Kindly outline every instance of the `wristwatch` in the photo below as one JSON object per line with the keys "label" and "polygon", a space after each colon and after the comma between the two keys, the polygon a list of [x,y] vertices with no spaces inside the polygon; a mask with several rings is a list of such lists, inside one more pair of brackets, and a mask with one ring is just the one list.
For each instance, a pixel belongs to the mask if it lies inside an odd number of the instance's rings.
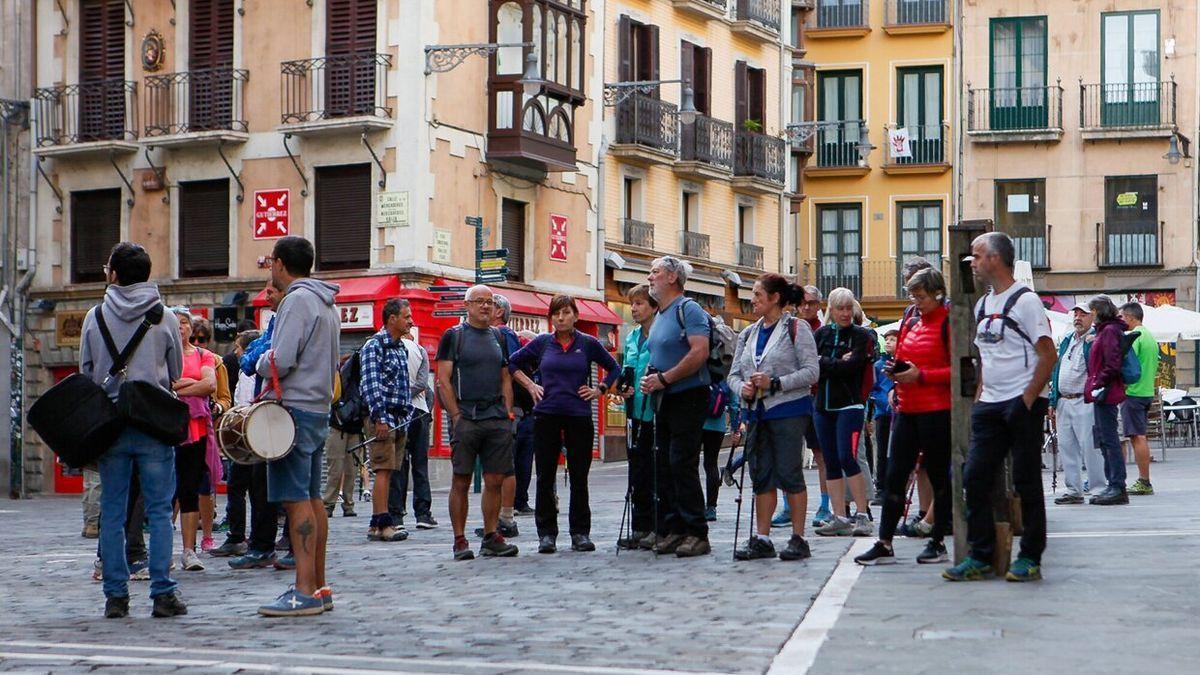
{"label": "wristwatch", "polygon": [[663,373],[659,372],[660,373],[656,373],[657,378],[661,384],[664,388],[668,387],[668,383]]}

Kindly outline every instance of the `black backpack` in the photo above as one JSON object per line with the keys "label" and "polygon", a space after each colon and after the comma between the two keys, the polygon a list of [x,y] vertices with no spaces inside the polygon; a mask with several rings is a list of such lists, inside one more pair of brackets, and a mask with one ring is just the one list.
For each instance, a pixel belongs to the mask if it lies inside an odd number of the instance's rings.
{"label": "black backpack", "polygon": [[337,369],[341,385],[341,396],[332,408],[330,425],[344,433],[355,434],[362,434],[369,411],[360,391],[361,379],[361,350],[357,350]]}
{"label": "black backpack", "polygon": [[[1023,331],[1018,323],[1010,315],[1011,311],[1020,297],[1033,291],[1028,286],[1023,286],[1015,291],[1005,302],[999,313],[985,314],[986,296],[978,302],[976,316],[976,326],[986,318],[990,322],[998,319],[1002,321],[1000,335],[1002,340],[1006,331],[1010,329],[1016,332],[1029,346],[1033,346],[1033,340]],[[1029,349],[1024,350],[1025,367],[1029,367]]]}

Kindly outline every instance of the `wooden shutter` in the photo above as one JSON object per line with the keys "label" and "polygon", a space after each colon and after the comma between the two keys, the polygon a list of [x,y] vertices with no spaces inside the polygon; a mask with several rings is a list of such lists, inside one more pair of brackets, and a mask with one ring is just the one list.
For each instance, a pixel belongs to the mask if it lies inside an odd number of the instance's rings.
{"label": "wooden shutter", "polygon": [[749,116],[759,122],[765,131],[766,125],[766,107],[765,103],[766,97],[766,84],[765,69],[748,68],[746,85],[748,96],[747,108]]}
{"label": "wooden shutter", "polygon": [[502,246],[508,249],[507,264],[509,271],[509,280],[524,281],[523,266],[525,254],[525,219],[526,203],[505,198],[502,202],[501,232]]}
{"label": "wooden shutter", "polygon": [[633,79],[633,23],[628,15],[620,15],[618,25],[618,81],[625,82]]}
{"label": "wooden shutter", "polygon": [[318,270],[347,269],[361,269],[369,267],[371,234],[371,164],[361,164],[316,168],[315,197],[316,253]]}
{"label": "wooden shutter", "polygon": [[228,257],[229,245],[229,179],[181,182],[179,189],[179,262],[180,277],[206,276],[227,276],[229,271]]}
{"label": "wooden shutter", "polygon": [[693,82],[694,103],[699,113],[707,116],[711,114],[711,74],[712,52],[711,48],[705,48],[695,47],[694,52],[694,71]]}
{"label": "wooden shutter", "polygon": [[112,247],[119,242],[122,198],[120,189],[107,189],[71,193],[71,212],[70,245],[71,283],[103,282],[105,278],[103,267],[107,263]]}
{"label": "wooden shutter", "polygon": [[747,80],[747,64],[743,61],[737,61],[735,64],[735,128],[740,131],[742,128],[742,123],[749,118],[750,113],[748,105]]}
{"label": "wooden shutter", "polygon": [[[80,66],[79,81],[84,84],[124,80],[124,65],[125,7],[122,0],[83,0],[80,6]],[[123,89],[118,83],[102,87],[84,87],[79,98],[78,129],[80,141],[90,141],[121,137],[125,128],[125,99]]]}
{"label": "wooden shutter", "polygon": [[375,53],[377,8],[376,0],[328,0],[326,22],[326,54],[329,59],[325,67],[326,89],[326,111],[329,116],[372,114],[375,106],[376,68],[371,55]]}
{"label": "wooden shutter", "polygon": [[[659,80],[660,76],[659,27],[655,25],[647,25],[643,33],[647,44],[646,49],[647,56],[646,73],[648,80]],[[655,86],[652,95],[655,98],[661,98],[661,87]]]}
{"label": "wooden shutter", "polygon": [[228,128],[232,118],[232,87],[233,39],[234,9],[233,0],[192,0],[189,17],[189,129],[196,131]]}

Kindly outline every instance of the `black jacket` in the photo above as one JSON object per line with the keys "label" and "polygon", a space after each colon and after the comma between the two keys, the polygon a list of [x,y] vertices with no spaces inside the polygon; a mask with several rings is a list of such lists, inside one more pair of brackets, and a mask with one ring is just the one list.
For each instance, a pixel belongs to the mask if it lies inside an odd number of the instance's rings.
{"label": "black jacket", "polygon": [[[833,324],[821,327],[814,336],[820,360],[820,378],[817,385],[816,406],[819,411],[835,410],[851,406],[864,404],[872,384],[865,379],[869,370],[873,374],[873,362],[879,349],[872,330],[852,325],[845,329]],[[842,360],[847,353],[854,354],[849,360]]]}

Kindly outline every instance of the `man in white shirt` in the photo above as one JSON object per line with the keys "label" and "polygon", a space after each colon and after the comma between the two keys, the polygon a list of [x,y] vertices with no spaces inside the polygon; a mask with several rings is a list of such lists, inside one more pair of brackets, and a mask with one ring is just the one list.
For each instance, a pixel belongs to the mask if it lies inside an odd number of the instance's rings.
{"label": "man in white shirt", "polygon": [[1046,520],[1041,471],[1042,426],[1049,402],[1040,395],[1049,381],[1056,359],[1049,321],[1037,295],[1014,279],[1015,250],[1010,236],[992,231],[975,239],[972,245],[972,268],[977,277],[992,288],[975,306],[977,329],[975,342],[980,354],[979,388],[972,412],[972,437],[964,474],[970,554],[961,563],[944,571],[942,577],[952,581],[980,580],[992,573],[996,534],[991,501],[992,489],[1004,465],[1005,456],[1012,452],[1013,484],[1021,500],[1023,531],[1017,560],[1011,566],[1006,578],[1010,581],[1033,581],[1041,579],[1040,560],[1046,544]]}
{"label": "man in white shirt", "polygon": [[1092,404],[1085,401],[1083,396],[1087,374],[1087,359],[1092,338],[1092,315],[1085,305],[1079,304],[1071,309],[1074,331],[1062,339],[1058,351],[1059,359],[1052,377],[1049,414],[1052,421],[1056,422],[1059,455],[1062,459],[1066,491],[1054,500],[1056,504],[1083,504],[1085,489],[1081,468],[1085,463],[1088,477],[1087,489],[1099,491],[1107,482],[1104,475],[1104,462],[1093,436],[1094,413]]}
{"label": "man in white shirt", "polygon": [[[401,525],[406,509],[409,476],[411,471],[413,489],[413,507],[417,529],[433,529],[439,525],[431,514],[431,491],[428,473],[428,457],[430,438],[430,398],[432,394],[432,385],[429,356],[425,349],[414,339],[411,328],[402,340],[407,352],[411,401],[413,413],[407,429],[407,442],[400,470],[392,473],[389,488],[388,510]],[[411,307],[406,307],[401,313],[408,312],[411,326]]]}

